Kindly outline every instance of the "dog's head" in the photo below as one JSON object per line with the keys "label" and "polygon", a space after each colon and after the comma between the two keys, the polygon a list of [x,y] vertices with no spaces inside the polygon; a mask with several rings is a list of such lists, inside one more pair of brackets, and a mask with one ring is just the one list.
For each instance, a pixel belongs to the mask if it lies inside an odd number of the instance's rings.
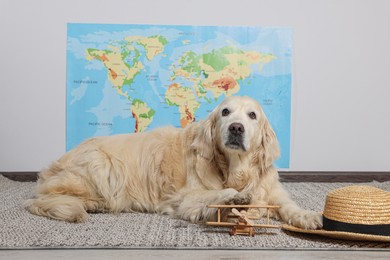
{"label": "dog's head", "polygon": [[[232,96],[227,98],[217,107],[213,111],[203,125],[203,131],[202,135],[206,138],[206,142],[211,149],[218,147],[224,154],[237,153],[254,153],[257,158],[263,167],[269,167],[279,155],[279,148],[276,136],[270,124],[258,102],[248,97]],[[209,151],[207,154],[213,152]]]}
{"label": "dog's head", "polygon": [[216,116],[216,132],[221,148],[229,152],[243,152],[250,151],[253,145],[259,142],[258,137],[261,128],[260,121],[261,123],[264,114],[256,101],[247,97],[228,97],[217,107]]}

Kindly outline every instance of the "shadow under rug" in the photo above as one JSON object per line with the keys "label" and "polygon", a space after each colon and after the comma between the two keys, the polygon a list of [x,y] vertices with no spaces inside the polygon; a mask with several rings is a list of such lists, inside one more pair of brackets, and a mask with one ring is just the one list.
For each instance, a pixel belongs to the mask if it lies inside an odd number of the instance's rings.
{"label": "shadow under rug", "polygon": [[[20,182],[12,181],[0,175],[0,249],[13,249],[56,248],[60,249],[113,248],[136,249],[150,248],[157,249],[284,249],[362,250],[390,248],[390,243],[361,242],[329,239],[324,237],[290,232],[279,229],[257,229],[255,237],[229,235],[229,228],[213,227],[200,224],[195,224],[185,221],[155,214],[133,213],[109,214],[90,214],[89,220],[85,223],[76,224],[53,220],[43,217],[32,215],[23,208],[23,202],[27,199],[32,197],[36,186],[36,182]],[[322,212],[327,193],[333,189],[353,184],[351,183],[283,183],[293,198],[302,208]],[[369,185],[390,191],[390,182],[372,182],[370,183],[359,183],[359,185]],[[274,220],[273,223],[282,224]]]}

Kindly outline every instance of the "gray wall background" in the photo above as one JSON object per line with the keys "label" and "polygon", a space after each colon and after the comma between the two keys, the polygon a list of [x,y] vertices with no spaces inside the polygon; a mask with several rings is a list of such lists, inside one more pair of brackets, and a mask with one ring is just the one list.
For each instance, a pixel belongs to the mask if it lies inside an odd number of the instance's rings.
{"label": "gray wall background", "polygon": [[38,171],[65,152],[66,23],[71,22],[105,23],[258,26],[287,26],[293,28],[293,78],[292,101],[291,170],[296,171],[390,171],[390,1],[384,0],[284,0],[167,0],[163,1],[141,0],[136,1],[122,0],[63,0],[59,1],[41,0],[0,0],[0,171]]}

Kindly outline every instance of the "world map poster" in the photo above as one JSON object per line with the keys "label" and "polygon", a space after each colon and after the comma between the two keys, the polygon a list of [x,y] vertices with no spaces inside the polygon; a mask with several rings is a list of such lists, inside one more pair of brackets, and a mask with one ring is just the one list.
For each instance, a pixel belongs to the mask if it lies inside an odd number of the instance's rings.
{"label": "world map poster", "polygon": [[225,97],[233,95],[249,96],[257,100],[261,105],[275,131],[280,144],[281,156],[275,166],[279,168],[289,168],[290,152],[291,77],[292,55],[292,32],[290,28],[259,27],[146,25],[116,24],[91,24],[69,23],[67,29],[66,124],[66,149],[70,150],[88,138],[98,136],[148,131],[157,127],[170,125],[183,128],[192,123],[204,119]]}

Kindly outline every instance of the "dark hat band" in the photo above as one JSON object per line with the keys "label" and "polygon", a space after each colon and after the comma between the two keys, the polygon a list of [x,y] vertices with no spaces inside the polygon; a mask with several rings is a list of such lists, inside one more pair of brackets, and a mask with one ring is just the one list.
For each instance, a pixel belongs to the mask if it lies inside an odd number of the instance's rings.
{"label": "dark hat band", "polygon": [[372,225],[358,224],[354,224],[342,222],[337,221],[329,219],[324,216],[323,217],[323,229],[329,231],[339,231],[357,233],[375,235],[390,236],[390,224]]}

